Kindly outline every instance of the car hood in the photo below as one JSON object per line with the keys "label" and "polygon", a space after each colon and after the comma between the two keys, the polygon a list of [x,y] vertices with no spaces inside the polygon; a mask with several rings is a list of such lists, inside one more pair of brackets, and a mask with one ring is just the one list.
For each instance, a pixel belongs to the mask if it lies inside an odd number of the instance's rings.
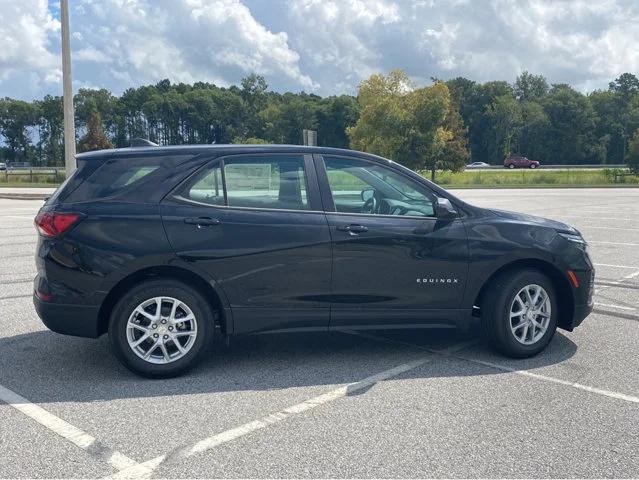
{"label": "car hood", "polygon": [[575,228],[565,223],[545,218],[523,213],[494,209],[489,209],[492,213],[500,217],[519,221],[534,224],[545,227],[554,229],[558,231],[563,232],[580,235],[580,232]]}

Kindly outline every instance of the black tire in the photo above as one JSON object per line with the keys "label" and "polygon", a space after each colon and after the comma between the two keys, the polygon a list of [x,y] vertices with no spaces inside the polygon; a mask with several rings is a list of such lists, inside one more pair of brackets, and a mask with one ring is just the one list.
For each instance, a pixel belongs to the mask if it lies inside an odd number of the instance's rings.
{"label": "black tire", "polygon": [[[551,340],[557,328],[558,307],[556,293],[553,283],[546,275],[535,269],[525,268],[527,269],[507,271],[497,276],[488,287],[488,291],[483,299],[481,307],[481,323],[483,336],[492,347],[504,355],[514,358],[524,358],[534,356],[543,350]],[[546,332],[534,344],[526,345],[517,340],[511,330],[510,307],[519,291],[527,285],[539,285],[547,292],[551,306],[550,319]]]}
{"label": "black tire", "polygon": [[513,169],[515,168],[515,165],[514,164],[510,164],[509,166],[508,164],[508,168]]}
{"label": "black tire", "polygon": [[[209,304],[197,290],[179,281],[167,279],[157,279],[143,282],[135,286],[118,301],[111,314],[108,331],[113,353],[123,365],[133,372],[142,376],[150,378],[170,378],[182,374],[196,365],[207,351],[212,342],[214,331],[214,314]],[[192,345],[186,354],[170,363],[158,364],[151,363],[141,358],[134,352],[127,339],[127,324],[130,316],[136,308],[146,300],[160,296],[172,297],[187,305],[195,316],[197,323],[197,333]]]}
{"label": "black tire", "polygon": [[538,167],[534,164],[531,164],[530,167],[532,169],[534,169]]}

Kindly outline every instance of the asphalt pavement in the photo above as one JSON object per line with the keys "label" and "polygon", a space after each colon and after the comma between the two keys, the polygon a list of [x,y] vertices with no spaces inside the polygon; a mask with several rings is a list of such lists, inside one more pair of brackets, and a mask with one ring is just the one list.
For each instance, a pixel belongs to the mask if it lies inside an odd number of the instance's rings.
{"label": "asphalt pavement", "polygon": [[220,340],[202,365],[182,378],[152,381],[135,376],[118,364],[109,351],[107,337],[96,340],[67,337],[47,331],[36,316],[31,300],[36,235],[32,221],[41,201],[0,199],[0,477],[37,478],[64,477],[177,478],[230,477],[639,477],[639,189],[465,190],[454,193],[477,205],[520,211],[556,219],[576,226],[589,242],[597,270],[596,311],[574,333],[559,331],[545,352],[532,359],[511,360],[492,352],[471,333],[443,330],[389,332],[261,335],[233,339],[228,347]]}

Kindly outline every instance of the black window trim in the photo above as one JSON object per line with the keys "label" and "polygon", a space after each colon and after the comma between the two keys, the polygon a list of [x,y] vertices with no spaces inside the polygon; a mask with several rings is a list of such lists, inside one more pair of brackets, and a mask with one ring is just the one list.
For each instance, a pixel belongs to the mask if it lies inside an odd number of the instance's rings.
{"label": "black window trim", "polygon": [[[268,152],[266,153],[242,153],[227,155],[216,157],[206,162],[176,188],[171,196],[173,199],[181,202],[218,209],[260,211],[299,213],[326,213],[323,209],[318,210],[317,207],[322,207],[322,203],[320,199],[320,191],[315,169],[313,163],[313,155],[300,152]],[[234,159],[240,157],[257,157],[284,156],[302,156],[307,197],[310,209],[288,209],[257,207],[252,207],[232,206],[228,205],[227,187],[226,182],[224,163],[224,159]],[[188,198],[182,195],[185,189],[192,184],[193,179],[199,177],[200,173],[210,168],[214,168],[220,165],[223,187],[224,201],[225,205],[215,205],[202,202]]]}
{"label": "black window trim", "polygon": [[[400,219],[407,219],[414,220],[416,219],[437,221],[436,202],[433,206],[435,211],[433,216],[392,215],[345,212],[338,212],[335,206],[328,178],[326,165],[324,160],[324,156],[329,157],[342,158],[348,160],[358,161],[374,165],[388,168],[402,177],[414,183],[418,183],[416,180],[406,175],[402,172],[387,165],[383,165],[379,162],[359,157],[340,154],[315,154],[314,157],[316,162],[317,172],[320,182],[320,187],[326,214],[345,216],[359,216]],[[434,192],[425,185],[418,185],[423,188],[436,200],[441,197]]]}

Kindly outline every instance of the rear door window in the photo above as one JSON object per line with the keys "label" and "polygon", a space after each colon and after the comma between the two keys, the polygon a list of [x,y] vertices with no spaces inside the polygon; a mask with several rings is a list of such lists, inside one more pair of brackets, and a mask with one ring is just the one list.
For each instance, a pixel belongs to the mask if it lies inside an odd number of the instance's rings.
{"label": "rear door window", "polygon": [[310,206],[307,191],[307,181],[303,155],[247,155],[230,157],[211,165],[198,175],[187,187],[182,194],[184,198],[212,205],[225,205],[231,207],[258,208],[290,210],[309,210]]}

